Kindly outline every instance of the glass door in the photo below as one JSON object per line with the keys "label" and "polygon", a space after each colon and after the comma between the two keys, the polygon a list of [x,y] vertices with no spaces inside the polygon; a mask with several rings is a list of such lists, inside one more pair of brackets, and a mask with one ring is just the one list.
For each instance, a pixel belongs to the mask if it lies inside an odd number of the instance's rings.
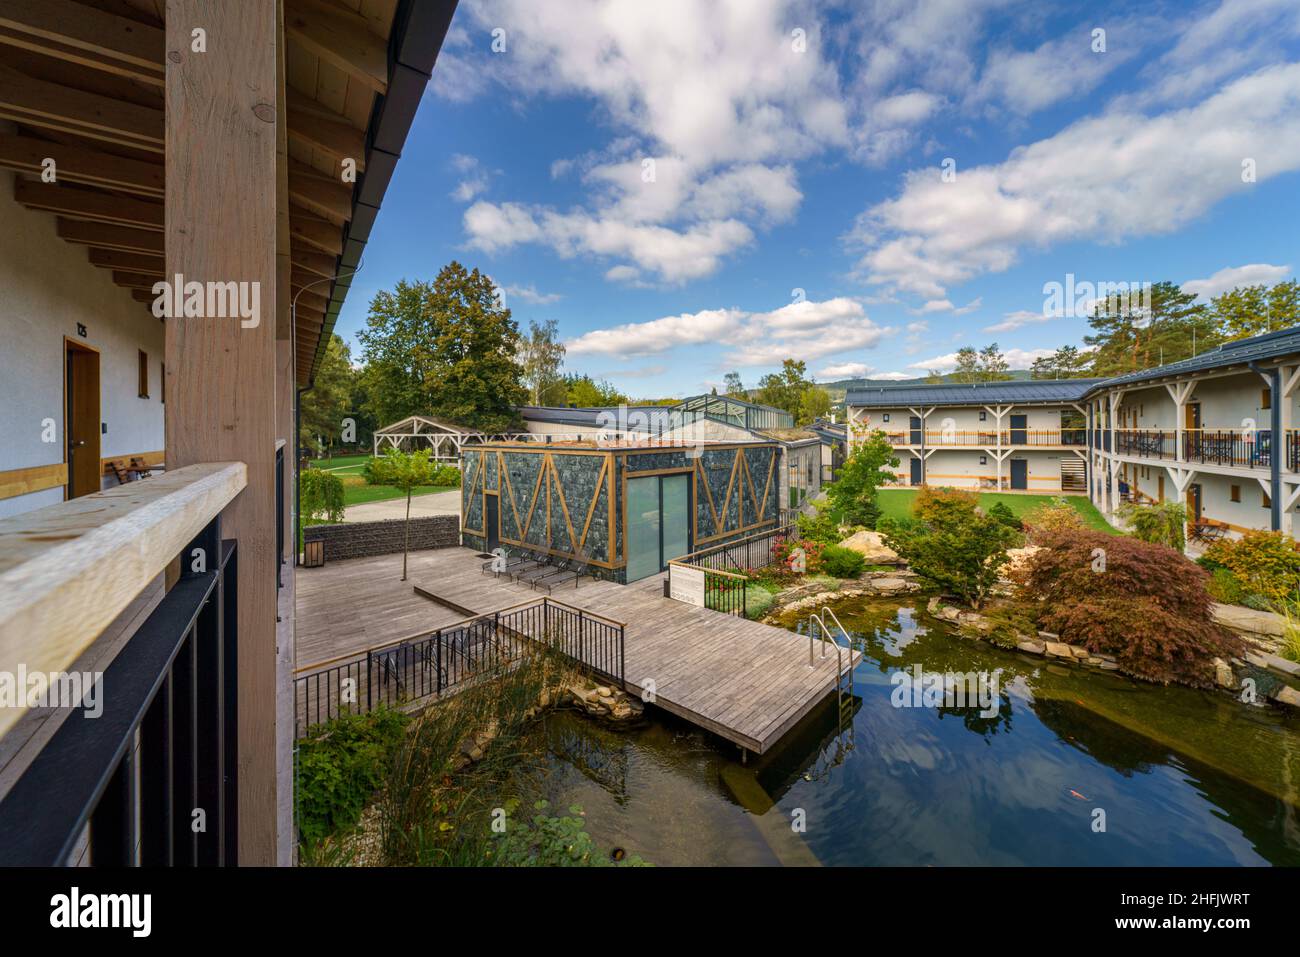
{"label": "glass door", "polygon": [[690,552],[689,507],[689,475],[679,474],[630,479],[627,484],[627,563],[626,578],[629,583],[661,572],[670,560],[680,557]]}
{"label": "glass door", "polygon": [[661,568],[666,566],[668,561],[684,556],[690,552],[689,531],[689,494],[688,475],[681,474],[661,476],[661,525],[663,542]]}
{"label": "glass door", "polygon": [[625,531],[627,538],[627,581],[631,582],[659,572],[662,567],[660,555],[660,523],[659,480],[657,476],[629,480],[627,484],[627,527]]}

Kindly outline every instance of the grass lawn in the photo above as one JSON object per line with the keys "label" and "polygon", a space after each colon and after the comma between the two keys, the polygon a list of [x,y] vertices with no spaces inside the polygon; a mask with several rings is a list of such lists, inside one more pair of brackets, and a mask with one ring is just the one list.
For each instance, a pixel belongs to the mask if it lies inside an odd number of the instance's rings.
{"label": "grass lawn", "polygon": [[[397,487],[391,486],[367,485],[362,481],[358,483],[344,482],[344,497],[345,507],[365,503],[389,500],[397,498],[404,498],[406,493]],[[429,486],[413,489],[413,497],[440,492],[452,491],[457,488],[453,486]]]}
{"label": "grass lawn", "polygon": [[[980,492],[979,497],[979,506],[985,510],[998,502],[1004,503],[1018,519],[1026,513],[1044,504],[1050,503],[1055,496],[1047,495],[992,493]],[[913,489],[879,489],[878,496],[882,516],[898,519],[910,517],[915,493]],[[1124,534],[1109,524],[1091,502],[1085,496],[1069,495],[1064,497],[1065,501],[1079,513],[1089,528],[1116,535]]]}
{"label": "grass lawn", "polygon": [[368,455],[342,455],[327,459],[312,459],[310,466],[341,475],[355,474],[359,476],[365,463],[372,457]]}

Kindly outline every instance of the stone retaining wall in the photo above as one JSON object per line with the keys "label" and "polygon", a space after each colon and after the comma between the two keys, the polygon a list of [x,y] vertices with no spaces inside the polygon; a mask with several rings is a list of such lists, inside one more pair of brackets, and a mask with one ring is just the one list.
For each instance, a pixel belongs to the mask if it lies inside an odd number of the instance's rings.
{"label": "stone retaining wall", "polygon": [[[325,562],[402,552],[405,533],[405,521],[401,519],[379,521],[307,526],[304,530],[304,542],[325,541]],[[410,546],[411,551],[459,546],[459,516],[451,514],[410,519]]]}

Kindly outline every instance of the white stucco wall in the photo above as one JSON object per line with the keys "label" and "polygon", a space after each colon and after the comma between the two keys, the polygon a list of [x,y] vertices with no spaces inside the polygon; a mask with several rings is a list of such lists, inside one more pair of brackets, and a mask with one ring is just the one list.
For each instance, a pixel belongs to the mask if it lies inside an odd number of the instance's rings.
{"label": "white stucco wall", "polygon": [[[0,471],[59,463],[64,460],[63,368],[65,336],[100,351],[101,418],[108,431],[101,435],[101,458],[162,450],[164,439],[161,366],[164,356],[164,329],[145,304],[135,301],[127,290],[113,284],[109,271],[90,265],[85,248],[57,238],[53,215],[26,209],[13,201],[13,173],[0,170],[0,375],[5,401],[0,404]],[[0,518],[62,501],[61,487],[0,501]],[[137,397],[137,354],[142,349],[149,354],[150,397]],[[56,423],[56,441],[42,442],[42,421],[49,417]],[[77,323],[85,325],[87,336],[78,336]]]}

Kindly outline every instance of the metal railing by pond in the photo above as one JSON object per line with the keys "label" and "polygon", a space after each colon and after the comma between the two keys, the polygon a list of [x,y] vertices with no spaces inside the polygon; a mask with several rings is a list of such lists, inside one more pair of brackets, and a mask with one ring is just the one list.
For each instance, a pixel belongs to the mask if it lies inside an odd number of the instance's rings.
{"label": "metal railing by pond", "polygon": [[538,649],[549,649],[564,655],[580,667],[621,687],[624,679],[625,624],[545,596],[507,609],[474,617],[399,641],[303,668],[295,678],[295,731],[301,738],[310,727],[349,714],[366,713],[378,706],[399,707],[434,699],[474,682],[500,675]]}
{"label": "metal railing by pond", "polygon": [[715,570],[732,570],[743,573],[748,570],[762,570],[778,564],[781,560],[777,555],[777,546],[789,540],[798,538],[798,528],[793,510],[783,510],[783,521],[773,528],[730,542],[695,551],[672,560],[676,563]]}
{"label": "metal railing by pond", "polygon": [[[668,563],[664,595],[727,614],[747,617],[747,587],[751,573],[773,567],[784,562],[778,546],[798,537],[798,525],[792,520],[761,533],[684,555]],[[678,579],[674,588],[674,573]]]}

